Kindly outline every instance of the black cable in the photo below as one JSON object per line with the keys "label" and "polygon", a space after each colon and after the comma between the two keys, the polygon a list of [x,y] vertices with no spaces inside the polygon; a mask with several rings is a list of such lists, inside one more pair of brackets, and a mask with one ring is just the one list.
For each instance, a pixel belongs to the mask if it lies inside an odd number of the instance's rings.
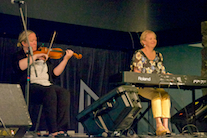
{"label": "black cable", "polygon": [[1,122],[4,129],[10,137],[11,136],[12,136],[8,131],[1,117],[0,118],[0,122]]}

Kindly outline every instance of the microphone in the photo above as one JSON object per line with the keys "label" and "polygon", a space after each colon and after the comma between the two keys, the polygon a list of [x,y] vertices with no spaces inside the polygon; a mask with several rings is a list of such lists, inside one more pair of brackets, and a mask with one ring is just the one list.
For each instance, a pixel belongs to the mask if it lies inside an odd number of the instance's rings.
{"label": "microphone", "polygon": [[26,2],[22,1],[19,1],[11,0],[12,5],[13,4],[17,3],[18,4],[24,4]]}

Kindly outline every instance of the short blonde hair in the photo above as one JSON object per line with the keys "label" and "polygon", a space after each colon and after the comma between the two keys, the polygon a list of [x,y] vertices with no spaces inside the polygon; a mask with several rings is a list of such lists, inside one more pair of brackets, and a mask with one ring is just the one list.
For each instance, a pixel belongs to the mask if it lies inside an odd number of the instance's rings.
{"label": "short blonde hair", "polygon": [[141,35],[140,38],[140,42],[143,47],[144,45],[142,41],[146,39],[147,34],[153,33],[156,37],[156,35],[153,31],[149,30],[145,30]]}
{"label": "short blonde hair", "polygon": [[[24,31],[20,33],[18,39],[17,45],[18,47],[22,47],[22,44],[23,40],[26,44],[27,41],[26,32]],[[27,30],[27,34],[28,36],[33,33],[35,33],[33,31],[29,30]]]}

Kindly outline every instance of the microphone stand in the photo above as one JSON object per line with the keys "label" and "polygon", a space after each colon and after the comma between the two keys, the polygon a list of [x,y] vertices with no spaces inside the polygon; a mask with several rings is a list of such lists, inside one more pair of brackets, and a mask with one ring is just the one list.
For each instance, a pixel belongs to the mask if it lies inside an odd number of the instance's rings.
{"label": "microphone stand", "polygon": [[[28,49],[28,60],[27,75],[27,83],[25,93],[25,99],[27,106],[28,111],[29,109],[29,89],[30,85],[29,87],[30,83],[30,57],[30,55],[32,59],[32,63],[31,65],[33,65],[34,67],[36,78],[37,76],[37,74],[35,66],[34,64],[33,53],[32,47],[30,46],[27,30],[26,24],[24,19],[23,12],[21,7],[22,6],[20,5],[25,3],[22,1],[18,3],[19,5],[19,9],[22,20],[22,22],[23,24],[26,37],[29,48]],[[24,128],[19,128],[19,129],[16,133],[14,137],[18,138],[22,137],[20,138],[25,137],[25,138],[38,137],[35,134],[29,133],[28,129],[29,131],[29,128],[27,127],[22,127]],[[14,3],[14,1],[13,0],[10,2]],[[25,134],[26,130],[28,133]]]}
{"label": "microphone stand", "polygon": [[22,21],[24,28],[25,33],[27,40],[28,46],[29,44],[28,55],[28,61],[27,76],[27,82],[25,94],[26,98],[25,101],[26,99],[27,108],[29,108],[29,93],[30,77],[30,55],[32,59],[32,64],[34,67],[36,78],[37,76],[37,74],[36,69],[34,64],[33,53],[32,47],[30,46],[29,39],[28,37],[26,24],[24,19],[23,12],[21,6],[22,3],[19,3],[19,7],[20,13],[22,20]]}

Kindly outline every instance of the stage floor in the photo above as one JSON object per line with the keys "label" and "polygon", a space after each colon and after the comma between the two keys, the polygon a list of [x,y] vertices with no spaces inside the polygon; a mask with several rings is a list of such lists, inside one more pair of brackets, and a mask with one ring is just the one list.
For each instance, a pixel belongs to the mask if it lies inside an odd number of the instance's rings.
{"label": "stage floor", "polygon": [[[207,138],[207,136],[201,136],[187,135],[181,135],[167,136],[157,136],[143,135],[139,135],[135,137],[130,137],[124,136],[127,138],[196,138],[194,137],[199,138]],[[83,138],[85,137],[75,136],[70,136],[73,138]],[[42,137],[32,137],[35,138],[45,138],[47,137],[40,136]],[[95,138],[101,138],[99,137],[92,137]],[[106,137],[109,138],[115,138],[113,137]],[[29,138],[27,137],[22,137],[25,138]],[[47,138],[52,138],[53,137],[49,137]],[[64,137],[60,137],[58,138],[62,138]],[[119,137],[122,138],[124,137]],[[64,138],[66,138],[65,136]]]}
{"label": "stage floor", "polygon": [[[173,134],[169,136],[170,135],[165,136],[161,136],[149,135],[137,135],[137,134],[129,136],[121,135],[123,136],[117,136],[121,138],[127,137],[126,138],[130,137],[131,138],[161,138],[159,137],[166,138],[196,138],[194,137],[199,138],[207,138],[207,133],[205,132],[198,132],[200,133],[188,134]],[[71,134],[70,137],[75,138],[88,138],[89,136],[85,134],[84,134],[74,133],[76,134]],[[35,136],[32,138],[46,138],[46,136]],[[26,135],[22,138],[31,138],[33,137],[26,136]],[[104,136],[102,136],[98,137],[90,136],[90,137],[96,138],[99,138]],[[108,138],[115,138],[113,137],[109,137],[111,136],[107,137]],[[51,138],[53,137],[49,137],[47,138]],[[64,137],[60,137],[58,138],[62,138]],[[65,136],[64,138],[66,138]]]}
{"label": "stage floor", "polygon": [[[170,135],[164,136],[160,136],[150,135],[150,132],[148,136],[148,134],[140,135],[139,134],[129,135],[116,136],[116,138],[118,137],[122,138],[126,137],[126,138],[130,137],[131,138],[161,138],[159,137],[164,138],[196,138],[194,137],[199,138],[207,138],[207,132],[196,132],[198,133],[189,134],[191,133],[179,134],[172,133],[172,135],[168,136]],[[52,137],[44,135],[45,133],[46,132],[41,132],[41,136],[39,136],[35,133],[30,131],[29,134],[27,131],[22,137],[23,138],[52,138]],[[94,137],[96,136],[89,136],[85,134],[75,133],[71,133],[70,132],[69,137],[76,138],[86,138],[88,137],[99,138],[104,136]],[[0,136],[0,138],[14,138],[17,136]],[[58,138],[67,138],[63,136],[62,136],[58,136]],[[105,136],[105,137],[109,138],[113,138],[115,137],[107,136],[109,137]],[[21,138],[21,137],[17,137],[20,138]]]}

